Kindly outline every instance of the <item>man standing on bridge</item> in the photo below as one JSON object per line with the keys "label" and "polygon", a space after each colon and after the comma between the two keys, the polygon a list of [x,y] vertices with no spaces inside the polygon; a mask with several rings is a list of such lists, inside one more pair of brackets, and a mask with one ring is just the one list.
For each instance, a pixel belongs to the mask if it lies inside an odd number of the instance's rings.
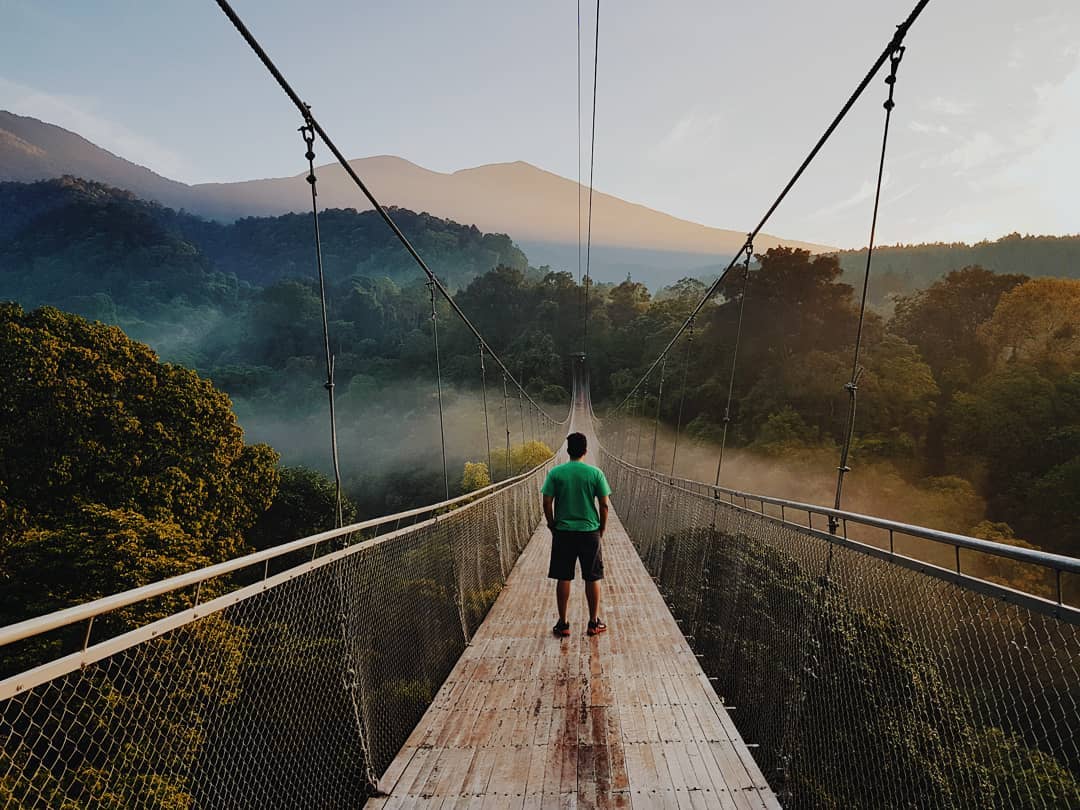
{"label": "man standing on bridge", "polygon": [[555,467],[549,472],[542,488],[543,506],[548,528],[552,530],[552,547],[548,577],[557,580],[556,595],[559,620],[553,628],[555,636],[566,637],[570,636],[570,626],[567,620],[567,610],[576,564],[580,560],[589,612],[588,635],[593,636],[605,631],[607,627],[598,615],[600,597],[600,581],[603,577],[601,539],[605,530],[609,508],[608,499],[611,489],[602,471],[582,461],[587,449],[586,435],[574,432],[566,438],[570,461]]}

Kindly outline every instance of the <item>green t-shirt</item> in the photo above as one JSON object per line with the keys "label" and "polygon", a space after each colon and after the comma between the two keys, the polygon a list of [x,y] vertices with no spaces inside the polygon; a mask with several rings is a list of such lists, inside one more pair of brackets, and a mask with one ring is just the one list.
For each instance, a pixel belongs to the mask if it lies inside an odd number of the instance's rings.
{"label": "green t-shirt", "polygon": [[610,486],[601,470],[583,462],[573,460],[554,467],[548,474],[541,491],[544,496],[554,497],[555,529],[562,531],[597,531],[600,527],[599,515],[595,498],[611,495]]}

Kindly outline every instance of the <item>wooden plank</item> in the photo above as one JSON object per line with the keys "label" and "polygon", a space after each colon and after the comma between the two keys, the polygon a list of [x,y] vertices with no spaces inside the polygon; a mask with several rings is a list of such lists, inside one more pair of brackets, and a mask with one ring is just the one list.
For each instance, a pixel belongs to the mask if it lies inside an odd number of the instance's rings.
{"label": "wooden plank", "polygon": [[391,795],[368,801],[367,808],[425,807],[451,810],[601,808],[655,808],[677,810],[745,810],[779,807],[616,517],[612,515],[604,549],[607,572],[601,608],[610,630],[599,637],[586,637],[584,603],[577,585],[571,605],[571,637],[557,640],[549,631],[554,619],[553,590],[545,575],[550,538],[546,530],[536,531],[487,617],[406,744],[383,775],[379,785]]}

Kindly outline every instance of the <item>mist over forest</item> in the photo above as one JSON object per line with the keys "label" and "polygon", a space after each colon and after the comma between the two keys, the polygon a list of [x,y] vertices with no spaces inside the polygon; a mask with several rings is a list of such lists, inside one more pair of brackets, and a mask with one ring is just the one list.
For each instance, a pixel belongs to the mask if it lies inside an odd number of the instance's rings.
{"label": "mist over forest", "polygon": [[[249,483],[248,517],[231,522],[219,545],[179,559],[194,565],[329,527],[332,494],[325,358],[309,216],[291,214],[221,225],[153,204],[100,184],[67,178],[34,184],[0,183],[0,299],[17,303],[6,310],[8,378],[25,380],[25,409],[91,371],[88,359],[67,369],[62,358],[117,354],[108,375],[169,374],[126,339],[148,343],[163,362],[196,371],[203,383],[227,395],[202,430],[229,436],[236,423],[261,462]],[[856,431],[845,508],[1074,555],[1080,550],[1080,289],[1074,256],[1080,239],[1010,238],[974,248],[994,269],[972,264],[968,246],[915,246],[882,251],[888,268],[902,268],[914,291],[881,293],[866,326]],[[350,516],[369,517],[433,502],[443,498],[431,292],[374,213],[332,209],[321,214],[342,475]],[[749,277],[723,482],[737,488],[815,502],[830,502],[847,405],[845,391],[858,308],[849,278],[858,254],[823,255],[776,247],[756,256]],[[532,398],[560,420],[568,407],[569,356],[581,348],[582,291],[571,273],[533,266],[509,237],[398,209],[393,215]],[[71,445],[56,444],[56,458],[27,446],[17,410],[8,421],[0,486],[6,549],[0,564],[11,576],[70,552],[71,537],[99,538],[105,513],[84,511],[97,502],[117,527],[148,518],[189,533],[202,530],[174,513],[176,493],[156,512],[140,499],[72,490],[77,509],[35,502],[37,490],[14,485],[32,457],[48,477],[68,478],[73,457],[108,468],[139,449],[123,418],[101,436],[71,411]],[[657,469],[670,469],[672,431],[682,412],[677,473],[711,481],[723,420],[743,274],[734,272],[695,321],[693,352],[680,343],[669,356],[662,398],[656,373],[628,402],[646,438],[636,462],[649,465],[654,414],[659,414]],[[504,403],[501,373],[487,358],[486,389],[493,463],[483,479],[465,476],[466,462],[488,463],[478,346],[443,301],[436,300],[450,495],[504,475],[507,426],[516,466],[524,463],[523,447],[539,436],[535,416],[511,395]],[[589,291],[589,360],[593,398],[601,417],[622,401],[706,289],[692,277],[655,291],[630,278]],[[117,589],[145,581],[166,569],[141,564],[113,581]],[[143,408],[116,390],[78,408]],[[50,376],[34,381],[27,345],[41,351]],[[61,589],[43,610],[90,596]],[[119,326],[123,333],[99,330],[81,319]],[[176,482],[210,474],[187,471]],[[200,443],[183,453],[210,452]]]}

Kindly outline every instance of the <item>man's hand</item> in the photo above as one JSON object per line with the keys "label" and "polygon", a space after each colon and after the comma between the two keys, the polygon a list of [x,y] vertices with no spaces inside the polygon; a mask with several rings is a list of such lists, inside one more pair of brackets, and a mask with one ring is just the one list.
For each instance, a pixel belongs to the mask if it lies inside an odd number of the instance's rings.
{"label": "man's hand", "polygon": [[600,526],[599,530],[601,539],[605,533],[609,510],[609,501],[607,496],[598,496],[599,512]]}
{"label": "man's hand", "polygon": [[555,530],[554,505],[554,498],[549,496],[543,496],[543,509],[546,520],[547,527],[554,532]]}

